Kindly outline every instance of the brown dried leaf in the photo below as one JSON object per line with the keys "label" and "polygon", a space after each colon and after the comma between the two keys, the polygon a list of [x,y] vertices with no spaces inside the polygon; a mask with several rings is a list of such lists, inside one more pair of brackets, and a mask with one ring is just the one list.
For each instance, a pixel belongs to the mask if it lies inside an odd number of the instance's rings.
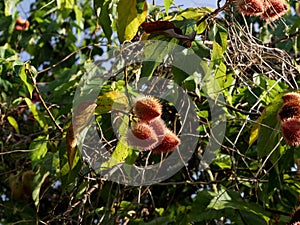
{"label": "brown dried leaf", "polygon": [[83,129],[87,126],[95,112],[95,108],[97,107],[97,104],[92,101],[88,101],[81,102],[76,109],[74,115],[72,122],[73,122],[73,128],[75,136]]}
{"label": "brown dried leaf", "polygon": [[167,21],[156,21],[154,22],[144,22],[141,26],[143,30],[147,33],[154,34],[159,34],[167,36],[167,37],[176,38],[182,41],[187,47],[191,47],[191,43],[195,38],[196,32],[191,33],[193,34],[188,35],[184,35],[181,29],[177,27],[176,26],[174,23]]}
{"label": "brown dried leaf", "polygon": [[66,136],[66,145],[68,160],[68,162],[70,170],[72,169],[73,163],[75,156],[76,152],[77,140],[76,136],[74,134],[73,127],[72,123],[71,123],[67,131]]}

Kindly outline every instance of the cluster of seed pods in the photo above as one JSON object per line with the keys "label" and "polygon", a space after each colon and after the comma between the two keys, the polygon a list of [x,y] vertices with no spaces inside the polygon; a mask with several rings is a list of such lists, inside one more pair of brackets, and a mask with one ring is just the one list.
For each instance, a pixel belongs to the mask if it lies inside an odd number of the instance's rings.
{"label": "cluster of seed pods", "polygon": [[137,120],[131,127],[131,128],[127,133],[127,141],[129,145],[139,150],[145,151],[150,150],[153,154],[166,153],[174,151],[180,144],[180,140],[177,135],[167,128],[164,121],[161,117],[162,113],[162,106],[158,99],[150,96],[146,96],[137,99],[134,104],[133,108],[133,112]]}
{"label": "cluster of seed pods", "polygon": [[267,21],[268,22],[273,21],[279,18],[284,14],[285,14],[288,9],[288,4],[284,1],[286,0],[233,0],[236,5],[239,12],[245,15],[252,16],[260,16],[261,18],[262,19]]}

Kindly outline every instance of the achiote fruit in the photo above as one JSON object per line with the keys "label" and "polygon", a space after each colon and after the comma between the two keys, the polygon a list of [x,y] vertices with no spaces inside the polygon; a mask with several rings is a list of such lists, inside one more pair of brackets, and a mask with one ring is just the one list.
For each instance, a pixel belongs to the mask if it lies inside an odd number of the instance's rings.
{"label": "achiote fruit", "polygon": [[283,122],[287,120],[292,118],[296,118],[300,119],[300,102],[298,101],[293,100],[291,101],[285,102],[281,108],[278,113],[279,119]]}
{"label": "achiote fruit", "polygon": [[250,16],[256,16],[262,14],[264,10],[264,2],[261,0],[238,0],[236,1],[237,7],[240,13]]}
{"label": "achiote fruit", "polygon": [[138,119],[127,133],[127,141],[129,145],[140,150],[150,150],[153,154],[173,152],[180,143],[180,139],[171,131],[167,128],[164,121],[161,117],[162,113],[162,106],[158,99],[150,96],[145,96],[147,97],[138,98],[135,102],[133,106],[133,111],[137,119]]}
{"label": "achiote fruit", "polygon": [[140,150],[148,150],[154,147],[158,140],[156,135],[153,129],[147,124],[143,122],[138,122],[132,126],[131,129],[127,134],[127,141],[129,145]]}
{"label": "achiote fruit", "polygon": [[291,219],[289,223],[286,225],[300,225],[300,207],[296,208],[291,217]]}
{"label": "achiote fruit", "polygon": [[288,8],[288,4],[283,0],[233,0],[236,5],[239,12],[245,15],[250,16],[259,16],[264,20],[268,22],[275,20],[279,18],[285,13],[286,13]]}
{"label": "achiote fruit", "polygon": [[167,128],[165,124],[165,123],[161,117],[158,117],[154,119],[150,121],[149,120],[149,125],[154,131],[157,136],[159,141],[161,141],[163,137],[166,133],[167,132]]}
{"label": "achiote fruit", "polygon": [[179,145],[180,144],[180,140],[172,131],[168,130],[164,136],[163,139],[160,144],[153,149],[152,148],[152,152],[153,154],[166,153],[174,151]]}
{"label": "achiote fruit", "polygon": [[300,120],[295,118],[292,118],[285,121],[281,124],[281,128],[282,134],[287,144],[293,146],[299,146],[300,144]]}
{"label": "achiote fruit", "polygon": [[292,101],[296,101],[300,102],[300,93],[298,92],[291,92],[284,94],[282,97],[283,101],[286,102]]}
{"label": "achiote fruit", "polygon": [[271,21],[278,19],[280,17],[287,11],[288,7],[287,2],[286,4],[285,0],[266,0],[265,3],[265,9],[262,15],[261,16],[262,19],[268,21],[268,22]]}
{"label": "achiote fruit", "polygon": [[141,120],[143,121],[147,121],[147,122],[161,115],[162,113],[162,106],[157,98],[151,97],[152,96],[148,96],[144,97],[138,98],[134,104],[133,110],[135,115]]}
{"label": "achiote fruit", "polygon": [[293,146],[299,146],[300,144],[300,97],[299,93],[295,92],[291,92],[283,95],[282,99],[283,99],[284,103],[283,105],[278,112],[278,117],[280,121],[282,134],[287,144]]}

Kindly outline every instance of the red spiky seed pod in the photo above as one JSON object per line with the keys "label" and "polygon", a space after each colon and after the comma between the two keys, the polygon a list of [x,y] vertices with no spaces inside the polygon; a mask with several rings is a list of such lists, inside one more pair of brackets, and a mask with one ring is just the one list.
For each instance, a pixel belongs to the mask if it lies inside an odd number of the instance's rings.
{"label": "red spiky seed pod", "polygon": [[289,223],[287,224],[290,225],[300,225],[300,209],[299,207],[295,209],[291,217],[291,219]]}
{"label": "red spiky seed pod", "polygon": [[296,101],[300,102],[300,93],[298,92],[289,92],[285,94],[282,96],[283,101],[285,102],[292,101]]}
{"label": "red spiky seed pod", "polygon": [[293,100],[291,101],[285,102],[281,108],[278,113],[278,117],[283,123],[286,120],[293,118],[300,118],[300,102],[298,101]]}
{"label": "red spiky seed pod", "polygon": [[130,128],[132,129],[127,132],[127,141],[129,145],[139,150],[143,150],[142,151],[151,149],[156,145],[158,140],[156,135],[153,129],[147,124],[142,122],[139,122],[135,124]]}
{"label": "red spiky seed pod", "polygon": [[138,98],[135,103],[133,109],[134,112],[137,117],[143,121],[149,121],[155,118],[160,116],[162,113],[162,106],[157,98],[155,98],[151,96],[145,96],[147,97]]}
{"label": "red spiky seed pod", "polygon": [[168,153],[173,151],[179,146],[181,142],[179,138],[173,132],[169,130],[168,129],[163,139],[160,144],[150,151],[154,154],[164,153]]}
{"label": "red spiky seed pod", "polygon": [[239,12],[245,15],[251,16],[255,16],[259,15],[264,12],[264,6],[265,6],[262,0],[237,0],[236,2],[237,8]]}
{"label": "red spiky seed pod", "polygon": [[288,4],[284,1],[286,0],[266,0],[265,3],[265,9],[261,16],[262,19],[267,21],[268,22],[273,21],[279,18],[284,14],[285,14],[288,9]]}
{"label": "red spiky seed pod", "polygon": [[300,120],[297,118],[290,118],[281,123],[281,128],[282,134],[287,144],[293,146],[299,146],[300,144]]}
{"label": "red spiky seed pod", "polygon": [[168,130],[165,124],[165,123],[161,117],[158,117],[150,121],[149,122],[149,126],[152,127],[157,136],[160,142]]}

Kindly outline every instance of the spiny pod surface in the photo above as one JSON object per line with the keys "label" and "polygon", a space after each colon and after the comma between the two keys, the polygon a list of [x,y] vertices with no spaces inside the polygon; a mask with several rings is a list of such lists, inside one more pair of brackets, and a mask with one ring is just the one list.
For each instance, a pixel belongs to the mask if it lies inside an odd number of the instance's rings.
{"label": "spiny pod surface", "polygon": [[157,117],[161,116],[162,112],[162,106],[157,98],[155,98],[151,96],[145,96],[147,97],[142,97],[137,99],[133,107],[133,110],[136,117],[143,121],[149,121]]}

